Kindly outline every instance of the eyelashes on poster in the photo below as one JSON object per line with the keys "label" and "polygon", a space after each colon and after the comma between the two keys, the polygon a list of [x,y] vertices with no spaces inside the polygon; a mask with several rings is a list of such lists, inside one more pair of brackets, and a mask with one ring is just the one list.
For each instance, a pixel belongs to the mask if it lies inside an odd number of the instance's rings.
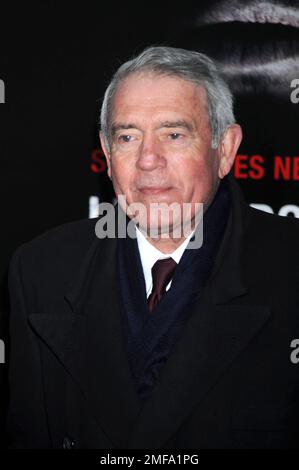
{"label": "eyelashes on poster", "polygon": [[[287,214],[281,208],[287,205],[299,206],[298,182],[299,178],[298,166],[299,154],[298,138],[299,106],[299,5],[297,1],[271,1],[261,2],[255,1],[214,0],[202,2],[189,10],[187,15],[178,22],[178,31],[173,33],[172,44],[195,49],[210,55],[219,62],[234,93],[236,118],[243,128],[243,139],[233,172],[244,190],[247,199],[250,203],[267,205],[276,213]],[[290,215],[299,216],[297,210]]]}

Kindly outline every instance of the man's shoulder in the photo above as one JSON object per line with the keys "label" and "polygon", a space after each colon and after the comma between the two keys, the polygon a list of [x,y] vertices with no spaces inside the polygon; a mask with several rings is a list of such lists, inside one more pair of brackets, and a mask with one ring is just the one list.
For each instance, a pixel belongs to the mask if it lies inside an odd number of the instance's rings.
{"label": "man's shoulder", "polygon": [[31,240],[21,246],[23,249],[34,250],[53,249],[59,246],[68,247],[70,248],[75,245],[77,247],[81,245],[88,244],[95,238],[95,225],[99,218],[89,219],[87,218],[65,223],[52,228],[35,237]]}
{"label": "man's shoulder", "polygon": [[37,236],[30,241],[23,244],[16,249],[11,260],[21,259],[23,264],[28,268],[36,268],[38,266],[47,266],[52,265],[58,268],[63,265],[69,266],[70,269],[75,268],[77,264],[82,258],[96,238],[95,227],[98,218],[92,219],[82,219],[57,226],[48,230]]}
{"label": "man's shoulder", "polygon": [[261,229],[274,229],[279,231],[284,234],[287,234],[291,236],[297,236],[299,232],[299,219],[291,216],[283,216],[266,212],[250,206],[248,207],[250,219],[252,224]]}
{"label": "man's shoulder", "polygon": [[249,207],[249,221],[247,235],[250,245],[254,244],[265,247],[265,249],[289,252],[294,255],[297,253],[299,257],[299,219],[289,216],[280,216],[275,214],[271,214],[251,207]]}

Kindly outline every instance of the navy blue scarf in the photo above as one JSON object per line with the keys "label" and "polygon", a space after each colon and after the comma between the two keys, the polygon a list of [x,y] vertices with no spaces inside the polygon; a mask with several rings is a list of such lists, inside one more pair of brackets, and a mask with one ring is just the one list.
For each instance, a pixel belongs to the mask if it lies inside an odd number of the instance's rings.
{"label": "navy blue scarf", "polygon": [[230,208],[230,196],[225,177],[221,182],[214,198],[204,215],[203,230],[203,243],[200,248],[192,249],[186,249],[175,271],[171,286],[157,306],[154,313],[150,314],[148,310],[145,284],[140,256],[136,239],[128,238],[118,239],[118,260],[117,266],[120,291],[119,299],[121,311],[125,343],[133,379],[140,397],[143,402],[149,395],[157,379],[162,366],[166,361],[185,324],[191,313],[193,304],[200,295],[211,271],[228,219]]}

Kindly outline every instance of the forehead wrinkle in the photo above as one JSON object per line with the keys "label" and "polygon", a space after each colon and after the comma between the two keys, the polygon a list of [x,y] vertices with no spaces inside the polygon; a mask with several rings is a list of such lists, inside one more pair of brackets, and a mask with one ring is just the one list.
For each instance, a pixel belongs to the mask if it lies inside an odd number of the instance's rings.
{"label": "forehead wrinkle", "polygon": [[113,136],[117,131],[121,130],[134,129],[138,129],[139,131],[139,127],[134,123],[119,123],[115,122],[117,123],[113,123],[111,128]]}
{"label": "forehead wrinkle", "polygon": [[162,127],[171,128],[182,127],[188,129],[186,130],[192,131],[194,130],[194,126],[189,122],[183,119],[180,119],[176,120],[169,120],[163,121],[156,127],[159,128],[164,128]]}

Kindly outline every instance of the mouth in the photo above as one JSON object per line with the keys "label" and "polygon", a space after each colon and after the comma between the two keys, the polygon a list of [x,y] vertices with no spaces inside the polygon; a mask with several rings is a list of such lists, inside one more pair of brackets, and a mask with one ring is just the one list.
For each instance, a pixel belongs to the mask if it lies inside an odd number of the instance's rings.
{"label": "mouth", "polygon": [[153,187],[149,186],[146,186],[138,188],[139,192],[140,192],[145,195],[153,195],[162,194],[170,190],[170,187],[158,187],[160,186]]}
{"label": "mouth", "polygon": [[241,89],[247,91],[252,91],[254,80],[259,80],[264,77],[265,86],[267,91],[274,86],[289,91],[290,82],[295,76],[298,70],[299,50],[299,7],[290,6],[280,3],[250,1],[243,4],[239,1],[225,1],[221,2],[214,2],[189,16],[183,23],[183,30],[179,31],[180,44],[182,40],[186,48],[201,50],[220,62],[224,75],[230,82],[234,91]]}

